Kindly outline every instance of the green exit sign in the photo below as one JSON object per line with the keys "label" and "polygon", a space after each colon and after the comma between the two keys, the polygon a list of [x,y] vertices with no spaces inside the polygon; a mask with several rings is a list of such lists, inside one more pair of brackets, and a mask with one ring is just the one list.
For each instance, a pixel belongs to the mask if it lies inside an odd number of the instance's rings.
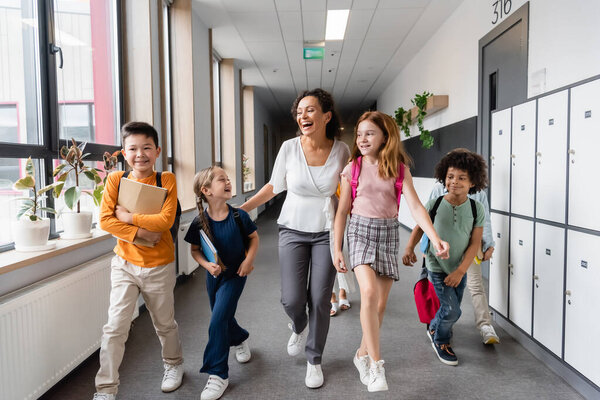
{"label": "green exit sign", "polygon": [[317,48],[304,48],[304,59],[323,59],[324,57],[324,48],[320,47],[315,47]]}

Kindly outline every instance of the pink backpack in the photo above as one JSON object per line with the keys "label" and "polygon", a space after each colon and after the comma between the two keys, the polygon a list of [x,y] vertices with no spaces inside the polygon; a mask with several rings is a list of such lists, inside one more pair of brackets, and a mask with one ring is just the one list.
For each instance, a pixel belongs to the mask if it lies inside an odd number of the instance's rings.
{"label": "pink backpack", "polygon": [[[351,192],[351,196],[352,202],[356,197],[357,190],[358,184],[358,180],[360,175],[362,160],[362,156],[360,156],[352,162]],[[398,207],[399,207],[401,198],[403,182],[404,174],[404,164],[399,163],[398,170],[398,175],[397,179],[395,183],[395,191],[396,189]]]}

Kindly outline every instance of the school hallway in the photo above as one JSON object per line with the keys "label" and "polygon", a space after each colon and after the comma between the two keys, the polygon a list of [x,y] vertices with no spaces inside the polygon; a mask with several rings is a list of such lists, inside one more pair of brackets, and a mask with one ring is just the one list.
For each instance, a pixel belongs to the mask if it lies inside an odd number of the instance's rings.
{"label": "school hallway", "polygon": [[[257,221],[261,241],[254,272],[250,275],[236,314],[237,321],[250,332],[251,362],[238,365],[233,352],[230,356],[230,383],[222,399],[502,399],[582,399],[574,389],[526,350],[503,330],[495,326],[502,343],[494,346],[484,346],[475,327],[470,296],[467,289],[463,301],[463,314],[454,329],[453,347],[459,358],[459,366],[453,367],[442,364],[434,354],[423,324],[419,322],[412,294],[412,289],[420,268],[400,267],[401,280],[392,287],[381,335],[382,349],[389,388],[387,392],[371,393],[360,383],[352,358],[360,340],[359,293],[350,294],[352,308],[332,318],[323,360],[325,383],[320,389],[308,389],[304,384],[306,361],[302,356],[290,357],[285,350],[290,334],[287,318],[280,303],[280,280],[277,251],[277,219],[279,207],[275,206],[262,213]],[[173,393],[162,393],[160,389],[163,367],[160,358],[160,346],[147,311],[138,316],[130,333],[120,374],[119,400],[156,399],[199,399],[208,375],[198,373],[207,339],[210,313],[205,287],[204,270],[198,271],[175,288],[175,306],[185,358],[185,374],[182,386]],[[47,400],[92,399],[94,392],[94,377],[99,367],[98,351],[41,398]],[[401,247],[406,243],[410,233],[401,227]]]}

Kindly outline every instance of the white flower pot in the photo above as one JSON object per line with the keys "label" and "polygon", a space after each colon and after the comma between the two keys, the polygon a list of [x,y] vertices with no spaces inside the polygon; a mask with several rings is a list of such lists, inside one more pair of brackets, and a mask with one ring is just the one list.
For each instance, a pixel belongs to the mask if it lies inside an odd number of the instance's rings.
{"label": "white flower pot", "polygon": [[61,239],[75,239],[88,238],[92,236],[91,231],[93,212],[82,212],[78,213],[74,212],[65,212],[60,214],[60,218],[62,219],[64,231],[61,235]]}
{"label": "white flower pot", "polygon": [[22,219],[13,222],[12,227],[13,239],[15,243],[15,250],[25,252],[47,250],[55,247],[55,243],[48,243],[48,239],[50,230],[50,219],[39,219],[35,221],[32,221],[28,219]]}

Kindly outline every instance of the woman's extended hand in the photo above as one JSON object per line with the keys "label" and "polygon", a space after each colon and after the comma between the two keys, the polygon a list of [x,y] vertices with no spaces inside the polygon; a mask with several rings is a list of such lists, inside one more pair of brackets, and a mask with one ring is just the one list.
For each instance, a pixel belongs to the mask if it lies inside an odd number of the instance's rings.
{"label": "woman's extended hand", "polygon": [[449,249],[450,247],[448,243],[440,239],[439,243],[433,243],[434,247],[436,250],[436,256],[440,258],[441,259],[448,259],[449,257]]}

